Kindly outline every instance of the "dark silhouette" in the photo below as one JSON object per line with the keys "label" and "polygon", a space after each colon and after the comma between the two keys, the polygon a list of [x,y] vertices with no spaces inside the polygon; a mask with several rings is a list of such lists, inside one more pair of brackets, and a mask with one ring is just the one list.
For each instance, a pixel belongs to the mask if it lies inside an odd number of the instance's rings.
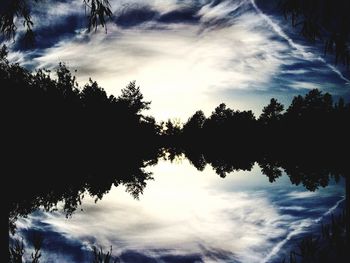
{"label": "dark silhouette", "polygon": [[64,201],[64,209],[69,216],[77,207],[85,192],[99,200],[114,185],[124,184],[136,199],[152,176],[142,169],[148,165],[155,164],[162,153],[160,145],[160,127],[155,122],[154,118],[142,115],[141,111],[148,108],[149,102],[144,101],[142,95],[133,81],[123,90],[121,97],[110,96],[92,80],[81,89],[76,82],[74,77],[64,64],[60,64],[56,72],[57,79],[51,78],[49,71],[40,70],[33,74],[16,64],[10,64],[6,58],[7,50],[3,47],[0,54],[1,111],[4,117],[2,121],[5,159],[3,159],[6,173],[6,186],[14,190],[6,197],[9,209],[10,228],[14,231],[14,222],[18,216],[24,216],[42,206],[49,211],[60,201]]}
{"label": "dark silhouette", "polygon": [[350,52],[349,48],[350,38],[350,19],[349,15],[350,7],[350,2],[346,0],[320,0],[316,1],[310,0],[281,0],[280,3],[281,9],[286,18],[290,20],[293,27],[299,28],[301,35],[310,41],[313,42],[318,39],[323,40],[325,53],[333,53],[335,58],[335,63],[341,63],[350,68]]}
{"label": "dark silhouette", "polygon": [[345,213],[341,213],[336,216],[333,213],[329,223],[322,223],[319,231],[303,238],[298,242],[294,242],[294,245],[289,253],[283,257],[283,261],[279,262],[290,263],[295,263],[299,262],[304,263],[333,262],[348,262],[348,245],[343,235],[344,230],[346,227],[346,217]]}
{"label": "dark silhouette", "polygon": [[273,98],[257,119],[251,111],[232,110],[222,103],[207,118],[202,111],[197,111],[183,126],[174,120],[158,124],[153,117],[144,115],[144,111],[150,108],[150,102],[145,101],[135,82],[130,82],[119,97],[110,96],[92,79],[83,88],[79,87],[74,76],[64,64],[59,64],[56,74],[58,78],[51,78],[51,71],[41,70],[31,73],[17,64],[11,64],[7,59],[7,50],[5,46],[0,49],[0,83],[4,154],[3,161],[4,175],[7,179],[3,186],[11,190],[6,199],[8,206],[7,220],[10,230],[14,233],[16,218],[27,215],[41,207],[49,212],[62,200],[67,217],[71,215],[82,201],[84,195],[89,194],[99,201],[113,186],[123,184],[136,199],[142,193],[148,181],[152,179],[151,174],[143,170],[146,166],[156,164],[159,157],[172,160],[183,153],[198,170],[202,171],[207,164],[211,165],[220,177],[224,177],[232,171],[252,169],[256,161],[270,182],[274,182],[285,172],[293,184],[302,184],[310,191],[327,186],[331,176],[337,180],[342,176],[346,179],[347,195],[347,213],[349,213],[349,169],[343,149],[348,149],[350,105],[340,98],[335,104],[330,94],[312,90],[304,96],[296,96],[284,112],[284,106]]}
{"label": "dark silhouette", "polygon": [[[34,44],[35,38],[35,32],[32,28],[35,26],[31,16],[32,5],[39,3],[44,0],[2,0],[0,7],[0,31],[5,38],[9,39],[14,38],[17,31],[16,19],[23,19],[23,26],[25,30],[24,39],[30,45]],[[87,27],[89,31],[93,29],[96,30],[98,26],[104,27],[107,33],[106,20],[112,17],[113,15],[109,1],[110,0],[82,0],[82,4],[85,6],[85,10],[88,13],[87,18]]]}

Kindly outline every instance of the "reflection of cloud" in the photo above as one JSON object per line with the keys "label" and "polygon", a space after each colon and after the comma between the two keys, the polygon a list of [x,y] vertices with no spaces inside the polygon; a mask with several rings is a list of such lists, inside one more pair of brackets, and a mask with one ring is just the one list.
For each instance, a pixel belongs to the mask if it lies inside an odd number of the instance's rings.
{"label": "reflection of cloud", "polygon": [[290,206],[286,207],[281,207],[278,209],[285,210],[290,210],[297,211],[301,211],[305,210],[305,208],[300,206]]}
{"label": "reflection of cloud", "polygon": [[295,227],[293,227],[293,230],[289,232],[287,236],[281,241],[276,244],[272,249],[268,255],[261,261],[261,263],[270,262],[272,257],[276,256],[283,246],[293,237],[302,233],[306,231],[306,229],[314,224],[321,222],[322,219],[326,216],[334,212],[334,211],[339,205],[339,204],[345,200],[345,198],[341,198],[343,199],[338,200],[335,205],[326,210],[327,211],[317,218],[313,220],[309,219],[304,219],[297,223]]}
{"label": "reflection of cloud", "polygon": [[[245,262],[259,262],[268,255],[272,255],[287,241],[276,246],[290,234],[294,235],[302,232],[323,214],[334,204],[338,191],[329,186],[334,193],[330,195],[323,190],[311,194],[318,198],[307,198],[307,202],[300,202],[300,198],[306,198],[309,192],[299,191],[303,186],[286,190],[289,183],[287,178],[283,178],[274,184],[270,184],[267,179],[260,174],[257,166],[250,172],[237,172],[222,180],[209,166],[201,174],[186,161],[180,164],[173,164],[162,162],[152,169],[155,180],[149,183],[144,194],[140,200],[135,200],[121,187],[115,188],[95,205],[93,198],[85,200],[83,204],[84,212],[78,211],[68,220],[60,213],[32,215],[20,225],[20,229],[32,227],[64,236],[59,240],[76,240],[85,248],[87,244],[95,243],[107,248],[112,244],[114,254],[140,259],[195,258],[204,262],[220,261]],[[309,209],[318,207],[318,210],[308,214]]]}

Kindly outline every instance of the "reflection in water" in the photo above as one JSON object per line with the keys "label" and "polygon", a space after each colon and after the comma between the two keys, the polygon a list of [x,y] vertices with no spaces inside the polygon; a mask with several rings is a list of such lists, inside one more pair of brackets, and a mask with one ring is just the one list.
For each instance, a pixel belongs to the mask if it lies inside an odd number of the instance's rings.
{"label": "reflection in water", "polygon": [[[0,53],[1,91],[4,97],[3,112],[9,112],[3,122],[5,129],[5,164],[8,170],[6,186],[14,190],[8,194],[10,230],[22,236],[28,241],[33,233],[44,235],[43,251],[47,260],[78,262],[88,261],[86,251],[91,244],[113,245],[115,254],[125,262],[184,261],[229,261],[250,262],[267,261],[277,253],[288,238],[301,232],[328,213],[333,206],[343,198],[344,192],[341,185],[334,184],[349,175],[346,156],[339,151],[339,144],[346,148],[349,129],[346,124],[350,107],[341,99],[334,105],[331,95],[314,89],[304,96],[296,96],[283,115],[283,106],[273,98],[258,119],[249,111],[232,110],[221,103],[207,119],[199,110],[182,128],[170,121],[160,125],[156,124],[155,119],[141,114],[149,105],[134,82],[130,82],[119,97],[110,96],[92,80],[79,90],[75,78],[62,63],[56,71],[58,79],[52,79],[48,71],[29,72],[17,64],[11,64],[7,59],[7,50],[4,45]],[[186,157],[182,164],[157,163],[160,159],[181,160],[181,155]],[[84,211],[76,211],[82,204]]]}
{"label": "reflection in water", "polygon": [[[31,211],[27,218],[22,217],[16,222],[18,229],[17,234],[27,238],[34,232],[44,233],[43,259],[50,259],[56,262],[76,262],[89,261],[91,245],[101,245],[106,248],[113,245],[113,254],[126,262],[271,262],[288,247],[288,241],[315,227],[320,220],[343,205],[344,195],[344,187],[343,180],[337,176],[325,179],[324,174],[319,171],[305,170],[306,166],[300,165],[283,166],[280,162],[271,162],[266,159],[262,162],[253,162],[248,166],[237,161],[230,165],[229,159],[211,159],[203,154],[198,158],[189,160],[178,155],[173,162],[162,159],[155,165],[144,168],[144,174],[151,175],[155,180],[148,181],[142,195],[137,199],[127,193],[137,185],[138,181],[131,181],[104,191],[96,203],[96,195],[86,189],[92,195],[85,198],[78,210],[74,212],[73,216],[66,219],[65,214],[60,208],[67,206],[67,200],[63,197],[64,202],[58,203],[59,211],[49,212],[37,210],[39,203]],[[319,173],[320,177],[315,176],[305,177],[308,172]],[[201,163],[200,169],[196,169],[191,163]],[[321,188],[316,191],[308,191],[328,184],[327,188]],[[289,182],[305,185],[295,186]]]}

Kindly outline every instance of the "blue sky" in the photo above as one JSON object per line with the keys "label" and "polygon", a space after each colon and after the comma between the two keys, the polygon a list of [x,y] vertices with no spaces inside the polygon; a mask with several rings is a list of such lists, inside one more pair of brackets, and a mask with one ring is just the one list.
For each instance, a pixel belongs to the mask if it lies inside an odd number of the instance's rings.
{"label": "blue sky", "polygon": [[85,10],[81,0],[61,1],[44,1],[32,7],[37,41],[35,48],[27,49],[21,43],[21,28],[15,42],[8,43],[11,50],[10,59],[32,69],[43,68],[55,69],[60,61],[66,63],[71,69],[76,70],[79,83],[83,86],[90,77],[95,80],[110,94],[119,95],[121,90],[130,81],[135,80],[148,100],[152,101],[150,113],[158,120],[170,118],[179,118],[184,121],[197,110],[202,109],[208,115],[219,103],[224,102],[231,108],[243,110],[252,109],[258,116],[271,97],[276,97],[287,105],[296,94],[304,94],[315,87],[337,96],[342,96],[349,100],[350,95],[349,75],[344,68],[333,66],[333,56],[323,57],[321,45],[311,45],[300,38],[298,31],[290,28],[288,22],[267,8],[265,0],[265,7],[260,9],[261,5],[251,0],[128,0],[111,0],[114,17],[107,25],[108,33],[101,29],[96,32],[87,33]]}

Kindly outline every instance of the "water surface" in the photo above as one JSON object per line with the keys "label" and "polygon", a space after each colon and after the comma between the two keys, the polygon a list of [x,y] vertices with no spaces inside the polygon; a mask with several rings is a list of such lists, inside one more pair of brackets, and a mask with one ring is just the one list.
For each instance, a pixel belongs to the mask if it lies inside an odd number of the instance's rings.
{"label": "water surface", "polygon": [[326,188],[321,188],[313,192],[306,190],[304,186],[291,184],[290,178],[285,173],[273,183],[262,173],[258,164],[254,165],[251,171],[237,171],[229,173],[224,179],[218,176],[209,164],[201,173],[187,159],[179,158],[172,162],[161,160],[154,166],[147,167],[146,170],[153,173],[154,180],[148,181],[143,194],[137,199],[125,191],[125,186],[114,187],[100,200],[95,203],[95,198],[85,196],[82,205],[72,216],[67,218],[60,208],[53,212],[36,211],[25,218],[20,218],[17,223],[18,228],[17,235],[29,236],[34,232],[40,232],[44,235],[43,258],[49,262],[76,262],[89,261],[92,245],[102,246],[106,250],[113,246],[113,255],[125,262],[272,262],[278,259],[288,248],[294,239],[320,226],[320,222],[342,205],[345,191],[343,182],[336,183],[332,179]]}

